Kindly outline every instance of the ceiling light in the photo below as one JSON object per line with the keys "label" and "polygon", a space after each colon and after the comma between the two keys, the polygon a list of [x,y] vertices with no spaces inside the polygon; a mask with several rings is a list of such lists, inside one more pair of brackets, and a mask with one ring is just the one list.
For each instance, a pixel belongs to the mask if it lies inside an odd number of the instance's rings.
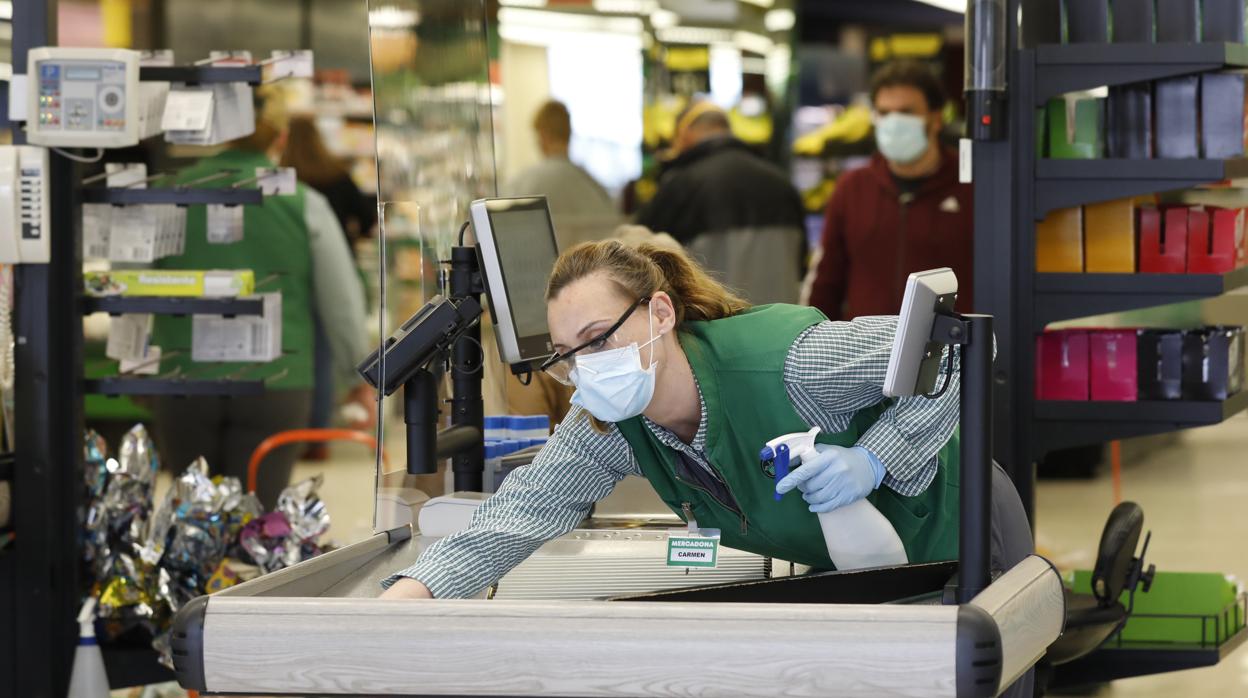
{"label": "ceiling light", "polygon": [[918,1],[953,13],[964,14],[967,6],[966,0],[918,0]]}
{"label": "ceiling light", "polygon": [[613,17],[579,13],[569,13],[544,10],[507,7],[499,10],[498,19],[500,30],[522,26],[554,31],[614,33],[632,35],[640,34],[643,25],[640,19],[629,17]]}
{"label": "ceiling light", "polygon": [[789,31],[795,26],[796,20],[796,16],[793,10],[785,8],[769,10],[764,16],[764,25],[767,30],[773,32],[778,32]]}
{"label": "ceiling light", "polygon": [[732,30],[701,27],[690,27],[678,26],[657,30],[657,37],[660,42],[667,44],[691,44],[708,45],[718,43],[729,43],[733,41],[733,34]]}
{"label": "ceiling light", "polygon": [[770,38],[760,34],[739,30],[732,33],[732,40],[735,45],[742,50],[765,55],[770,51],[774,44]]}
{"label": "ceiling light", "polygon": [[538,8],[546,6],[546,0],[500,0],[500,5],[514,7],[523,7]]}
{"label": "ceiling light", "polygon": [[420,14],[415,10],[401,9],[394,6],[384,6],[368,11],[369,27],[383,29],[404,29],[417,26],[420,21]]}
{"label": "ceiling light", "polygon": [[592,6],[595,11],[610,14],[648,15],[658,10],[659,6],[658,0],[593,0]]}
{"label": "ceiling light", "polygon": [[11,20],[13,8],[11,0],[0,1],[0,19],[7,20]]}
{"label": "ceiling light", "polygon": [[774,6],[775,0],[738,0],[743,4],[748,4],[767,9],[769,9]]}
{"label": "ceiling light", "polygon": [[664,9],[659,9],[650,14],[650,23],[654,28],[659,30],[668,29],[677,26],[680,21],[680,16],[676,13],[672,11]]}

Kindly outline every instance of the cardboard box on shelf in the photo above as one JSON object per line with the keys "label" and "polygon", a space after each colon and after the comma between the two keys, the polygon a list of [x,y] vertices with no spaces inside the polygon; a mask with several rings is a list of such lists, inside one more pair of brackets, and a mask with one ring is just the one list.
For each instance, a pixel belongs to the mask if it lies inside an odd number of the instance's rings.
{"label": "cardboard box on shelf", "polygon": [[1155,7],[1154,0],[1111,0],[1112,30],[1112,40],[1116,43],[1150,43],[1156,41],[1155,20]]}
{"label": "cardboard box on shelf", "polygon": [[1089,399],[1090,378],[1089,367],[1089,333],[1085,330],[1059,330],[1042,332],[1036,339],[1035,380],[1035,396],[1037,400],[1064,400],[1085,401]]}
{"label": "cardboard box on shelf", "polygon": [[1206,224],[1201,226],[1193,208],[1192,223],[1189,228],[1187,269],[1188,273],[1226,273],[1235,269],[1240,263],[1244,236],[1244,211],[1240,209],[1226,209],[1216,208],[1205,211]]}
{"label": "cardboard box on shelf", "polygon": [[1183,332],[1182,347],[1182,399],[1213,401],[1224,400],[1242,389],[1244,352],[1242,327],[1229,327],[1219,326]]}
{"label": "cardboard box on shelf", "polygon": [[1243,43],[1245,39],[1245,0],[1203,0],[1201,9],[1203,29],[1202,34],[1202,40],[1206,42],[1220,42]]}
{"label": "cardboard box on shelf", "polygon": [[1052,99],[1048,103],[1046,111],[1046,122],[1048,126],[1048,157],[1056,159],[1095,159],[1103,157],[1105,150],[1105,99],[1081,95],[1068,95],[1063,98]]}
{"label": "cardboard box on shelf", "polygon": [[1200,0],[1156,0],[1156,29],[1158,42],[1180,42],[1185,43],[1201,41],[1200,13]]}
{"label": "cardboard box on shelf", "polygon": [[1110,87],[1107,103],[1107,119],[1106,136],[1107,158],[1150,159],[1153,154],[1152,109],[1152,83],[1137,83],[1129,85]]}
{"label": "cardboard box on shelf", "polygon": [[1198,90],[1200,80],[1196,75],[1155,81],[1154,89],[1155,143],[1156,157],[1174,159],[1197,158],[1200,152],[1198,134],[1199,125]]}
{"label": "cardboard box on shelf", "polygon": [[192,322],[192,360],[196,362],[240,362],[259,363],[273,361],[282,356],[282,318],[281,293],[257,294],[264,302],[263,315],[227,318],[222,316],[194,315]]}
{"label": "cardboard box on shelf", "polygon": [[1203,157],[1213,159],[1224,159],[1242,156],[1245,151],[1244,144],[1245,88],[1244,75],[1238,74],[1209,73],[1200,76],[1200,113],[1202,148]]}
{"label": "cardboard box on shelf", "polygon": [[1182,349],[1183,341],[1182,332],[1178,330],[1150,329],[1139,329],[1137,333],[1137,375],[1138,379],[1137,392],[1139,400],[1176,400],[1182,396]]}
{"label": "cardboard box on shelf", "polygon": [[1090,400],[1135,401],[1138,395],[1137,336],[1135,329],[1121,330],[1100,330],[1090,333],[1089,340],[1090,366]]}
{"label": "cardboard box on shelf", "polygon": [[1054,272],[1077,273],[1084,271],[1083,218],[1083,210],[1077,207],[1051,211],[1041,222],[1036,224],[1036,272]]}
{"label": "cardboard box on shelf", "polygon": [[1109,3],[1104,0],[1084,0],[1076,2],[1065,2],[1067,25],[1067,43],[1107,43],[1109,39]]}
{"label": "cardboard box on shelf", "polygon": [[1085,271],[1089,273],[1132,273],[1136,271],[1136,213],[1133,199],[1122,199],[1084,206]]}
{"label": "cardboard box on shelf", "polygon": [[1141,209],[1139,216],[1139,271],[1147,273],[1186,273],[1187,234],[1189,222],[1189,210],[1185,207],[1172,207],[1160,211],[1156,209]]}
{"label": "cardboard box on shelf", "polygon": [[84,272],[84,286],[86,294],[92,296],[230,297],[254,294],[255,283],[253,270],[174,270],[153,269],[149,270],[113,270],[105,272]]}

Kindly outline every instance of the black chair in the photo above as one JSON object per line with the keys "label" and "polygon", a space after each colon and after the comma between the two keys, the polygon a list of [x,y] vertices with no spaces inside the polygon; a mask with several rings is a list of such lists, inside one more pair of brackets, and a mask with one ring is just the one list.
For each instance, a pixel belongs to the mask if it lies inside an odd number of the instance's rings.
{"label": "black chair", "polygon": [[[1091,653],[1117,632],[1130,616],[1137,587],[1147,593],[1155,574],[1155,567],[1144,562],[1150,534],[1146,535],[1140,555],[1136,558],[1135,553],[1143,528],[1144,517],[1141,507],[1133,502],[1123,502],[1114,508],[1108,518],[1102,534],[1092,577],[1092,595],[1066,591],[1066,625],[1063,635],[1049,647],[1041,662],[1043,668],[1065,663]],[[1123,591],[1128,591],[1128,605],[1124,606],[1120,601]]]}

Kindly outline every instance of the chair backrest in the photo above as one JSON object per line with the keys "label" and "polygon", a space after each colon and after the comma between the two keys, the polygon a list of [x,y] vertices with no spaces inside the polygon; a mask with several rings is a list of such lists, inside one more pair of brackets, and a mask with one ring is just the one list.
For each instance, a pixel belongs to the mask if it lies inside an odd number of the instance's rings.
{"label": "chair backrest", "polygon": [[1116,506],[1107,519],[1101,538],[1092,578],[1092,590],[1100,605],[1104,606],[1116,602],[1123,592],[1132,569],[1132,563],[1143,527],[1144,515],[1141,507],[1133,502],[1123,502]]}

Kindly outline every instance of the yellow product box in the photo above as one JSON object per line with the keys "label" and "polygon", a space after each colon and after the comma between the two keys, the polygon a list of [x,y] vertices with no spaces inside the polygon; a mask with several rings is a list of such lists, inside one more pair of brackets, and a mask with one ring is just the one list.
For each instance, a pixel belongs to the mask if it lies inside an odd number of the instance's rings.
{"label": "yellow product box", "polygon": [[114,270],[105,272],[84,272],[84,285],[87,295],[94,296],[229,297],[252,295],[255,289],[254,274],[252,270]]}

